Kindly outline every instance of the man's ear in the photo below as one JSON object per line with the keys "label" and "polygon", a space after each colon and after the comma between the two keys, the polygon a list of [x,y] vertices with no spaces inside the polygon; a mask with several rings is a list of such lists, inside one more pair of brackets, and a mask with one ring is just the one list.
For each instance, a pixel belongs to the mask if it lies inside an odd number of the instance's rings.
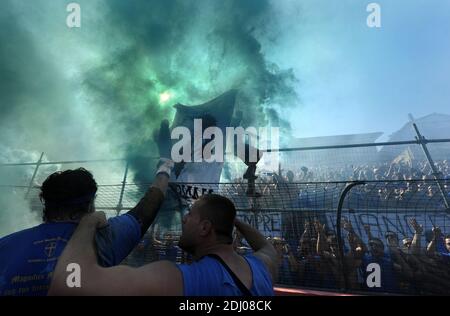
{"label": "man's ear", "polygon": [[211,233],[212,229],[212,225],[211,221],[207,220],[202,220],[200,224],[200,234],[202,237],[206,236]]}

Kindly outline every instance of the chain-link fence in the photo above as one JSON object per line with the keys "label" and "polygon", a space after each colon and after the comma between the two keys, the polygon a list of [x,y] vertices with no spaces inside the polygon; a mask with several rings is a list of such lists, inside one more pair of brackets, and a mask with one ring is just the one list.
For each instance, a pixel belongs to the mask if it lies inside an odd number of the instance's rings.
{"label": "chain-link fence", "polygon": [[[171,209],[161,210],[154,224],[123,264],[138,266],[157,260],[171,260],[178,263],[189,262],[189,258],[177,245],[181,230],[181,217],[196,199],[202,195],[214,192],[230,198],[236,206],[239,218],[256,228],[272,241],[278,252],[280,262],[277,285],[350,292],[361,292],[423,294],[450,294],[450,214],[445,205],[436,180],[412,180],[408,181],[387,181],[304,183],[291,183],[255,184],[255,193],[249,196],[246,183],[201,184],[185,183],[170,184],[169,195],[175,198]],[[121,185],[99,186],[96,208],[106,211],[109,217],[117,214],[117,203],[121,190]],[[135,206],[150,184],[127,184],[123,196],[123,213]],[[243,237],[236,233],[234,245],[239,253],[246,254],[253,252]],[[34,208],[42,207],[37,197],[38,191],[35,187],[30,194],[30,200]],[[450,195],[449,180],[442,180],[446,196]],[[379,268],[379,279],[370,273],[377,273]],[[377,264],[376,269],[372,271],[371,264]]]}

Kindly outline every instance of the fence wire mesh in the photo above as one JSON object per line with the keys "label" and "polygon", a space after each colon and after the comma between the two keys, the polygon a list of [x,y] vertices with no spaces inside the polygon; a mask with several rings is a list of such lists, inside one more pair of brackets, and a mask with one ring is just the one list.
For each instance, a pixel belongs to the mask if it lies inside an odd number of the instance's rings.
{"label": "fence wire mesh", "polygon": [[[204,194],[217,193],[230,198],[236,206],[239,218],[256,228],[270,240],[277,250],[280,262],[277,285],[340,291],[422,294],[450,294],[450,216],[443,203],[443,197],[435,180],[397,181],[368,181],[351,189],[343,199],[342,214],[338,217],[337,210],[342,191],[350,182],[298,183],[257,183],[250,196],[247,183],[224,183],[218,184],[196,183],[171,183],[168,195],[171,201],[167,206],[162,208],[155,222],[123,264],[138,266],[157,260],[169,260],[180,263],[188,262],[192,259],[177,246],[181,231],[181,218],[197,198]],[[150,184],[125,184],[121,208],[118,207],[122,185],[100,185],[96,200],[96,208],[105,211],[109,217],[121,214],[134,207],[148,188]],[[368,265],[375,262],[380,266],[381,286],[371,288],[367,282],[369,276]],[[236,231],[234,245],[239,254],[247,254],[252,252],[247,242]],[[38,195],[39,191],[35,186],[29,196],[30,205],[37,211],[42,208]],[[450,197],[449,180],[442,180],[446,195]],[[15,190],[25,191],[26,187],[15,187]],[[339,237],[337,227],[338,222],[342,228]],[[343,258],[339,251],[339,242],[343,251]]]}

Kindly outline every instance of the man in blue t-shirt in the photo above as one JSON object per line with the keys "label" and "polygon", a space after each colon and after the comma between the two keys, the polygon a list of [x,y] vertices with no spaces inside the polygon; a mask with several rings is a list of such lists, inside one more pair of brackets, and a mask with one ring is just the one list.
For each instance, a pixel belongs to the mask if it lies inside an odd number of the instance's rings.
{"label": "man in blue t-shirt", "polygon": [[[44,204],[43,215],[44,223],[35,227],[14,233],[0,239],[0,296],[38,296],[47,294],[58,258],[66,246],[82,217],[89,213],[95,212],[94,202],[97,189],[97,185],[91,173],[83,168],[68,170],[50,175],[42,184],[40,197]],[[154,220],[163,201],[173,163],[171,160],[162,158],[159,164],[154,183],[137,205],[126,214],[108,219],[107,225],[98,231],[95,236],[96,251],[96,260],[101,265],[107,267],[118,265],[132,250],[138,243]],[[159,146],[161,156],[163,151],[166,156],[168,149],[163,146]],[[168,128],[168,124],[164,122],[160,128]]]}
{"label": "man in blue t-shirt", "polygon": [[[262,296],[273,295],[273,282],[276,278],[278,263],[276,251],[270,242],[260,233],[249,225],[236,220],[236,210],[230,199],[214,194],[206,194],[196,201],[188,214],[184,216],[182,224],[182,233],[179,243],[179,247],[191,254],[195,261],[191,264],[183,264],[177,265],[169,261],[158,261],[139,268],[120,266],[109,268],[103,268],[96,263],[92,241],[97,227],[101,227],[105,221],[104,213],[98,212],[84,217],[58,262],[49,293],[51,295],[175,295],[198,296],[239,296],[243,295]],[[253,255],[240,256],[233,248],[233,229],[235,225],[254,251]],[[74,261],[81,264],[81,288],[69,288],[66,284],[67,273],[65,268]]]}

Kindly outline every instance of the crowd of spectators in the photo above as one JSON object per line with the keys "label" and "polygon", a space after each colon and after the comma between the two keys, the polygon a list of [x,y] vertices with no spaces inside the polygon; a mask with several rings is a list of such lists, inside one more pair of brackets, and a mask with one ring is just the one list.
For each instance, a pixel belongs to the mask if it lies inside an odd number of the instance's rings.
{"label": "crowd of spectators", "polygon": [[[431,205],[438,208],[445,206],[442,194],[444,193],[450,201],[450,163],[446,160],[435,162],[440,184],[435,180],[432,171],[427,162],[423,161],[409,165],[402,163],[384,163],[368,165],[354,166],[332,170],[302,167],[298,170],[281,170],[277,172],[261,172],[258,176],[255,186],[260,196],[259,203],[263,206],[290,208],[321,208],[334,207],[345,185],[349,181],[364,180],[369,182],[364,186],[359,186],[352,189],[347,199],[354,209],[369,204],[374,208],[396,205],[414,205],[427,207]],[[245,180],[237,178],[229,184],[223,184],[224,194],[237,197],[245,197],[249,187]],[[442,192],[439,185],[443,188]]]}
{"label": "crowd of spectators", "polygon": [[[344,256],[341,258],[335,231],[326,229],[326,225],[318,221],[310,222],[305,222],[304,231],[299,240],[296,248],[291,246],[291,242],[279,237],[271,239],[280,256],[279,283],[287,285],[326,289],[349,289],[355,291],[363,291],[428,295],[433,294],[450,294],[450,235],[444,235],[439,227],[434,227],[427,244],[421,245],[423,228],[415,219],[411,218],[410,223],[415,235],[400,239],[396,233],[390,231],[386,232],[384,241],[373,236],[369,225],[364,225],[366,244],[353,227],[351,222],[345,219],[341,223],[346,236],[342,244]],[[367,268],[370,263],[377,263],[380,267],[380,287],[369,287],[367,282],[370,272]]]}
{"label": "crowd of spectators", "polygon": [[[297,170],[292,170],[293,174],[293,181],[298,182],[334,182],[338,181],[373,180],[381,181],[384,180],[402,180],[423,179],[421,180],[433,179],[433,172],[429,164],[425,159],[420,161],[413,161],[408,163],[404,162],[384,162],[356,165],[349,165],[338,168],[333,168],[321,166],[317,167],[301,167]],[[439,178],[444,179],[450,179],[450,164],[448,160],[435,161],[435,166],[439,174]]]}

